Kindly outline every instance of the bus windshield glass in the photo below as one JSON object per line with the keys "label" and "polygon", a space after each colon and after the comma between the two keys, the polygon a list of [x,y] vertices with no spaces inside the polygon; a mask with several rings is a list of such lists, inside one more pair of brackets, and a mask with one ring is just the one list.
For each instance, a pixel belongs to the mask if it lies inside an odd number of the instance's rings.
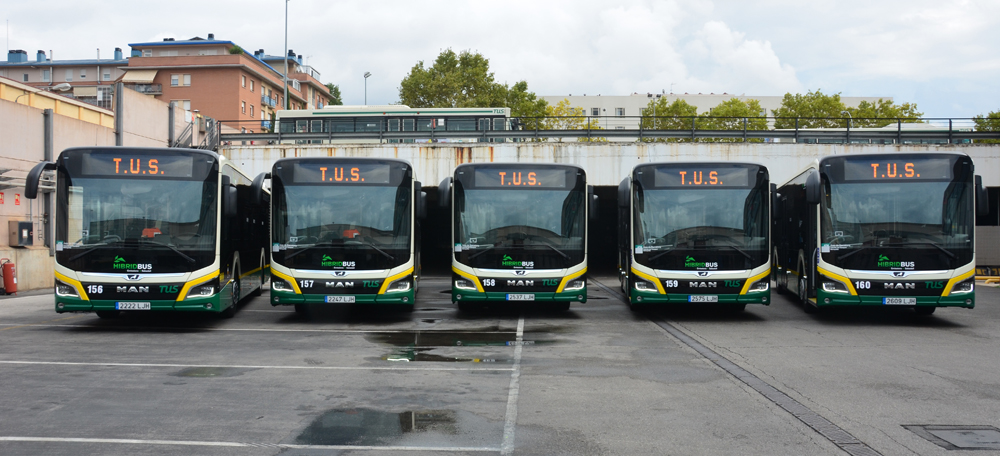
{"label": "bus windshield glass", "polygon": [[[365,185],[328,181],[324,184],[304,182],[298,183],[290,176],[273,178],[272,198],[274,205],[272,229],[272,260],[286,267],[311,270],[365,270],[388,269],[405,263],[410,259],[411,245],[411,180],[393,178],[391,184],[387,166],[353,172],[359,184],[364,179]],[[337,176],[349,179],[353,171],[349,168]],[[334,176],[333,166],[322,170]],[[376,182],[380,185],[372,185],[367,183]]]}
{"label": "bus windshield glass", "polygon": [[821,251],[825,261],[847,269],[874,270],[925,270],[952,269],[972,261],[975,229],[972,164],[959,157],[941,157],[931,156],[888,159],[881,157],[859,157],[827,165],[823,176],[824,196],[821,202]]}
{"label": "bus windshield glass", "polygon": [[78,271],[117,273],[165,273],[190,271],[211,265],[215,258],[217,206],[217,179],[211,174],[204,179],[181,179],[110,177],[74,177],[65,169],[60,169],[57,201],[56,260],[62,265]]}
{"label": "bus windshield glass", "polygon": [[655,269],[668,270],[739,270],[750,269],[766,263],[768,256],[768,182],[766,173],[757,166],[735,166],[729,165],[650,168],[637,170],[634,188],[634,257],[636,262]]}
{"label": "bus windshield glass", "polygon": [[586,188],[584,176],[577,176],[577,170],[558,168],[533,171],[481,169],[474,170],[475,181],[459,179],[455,185],[455,258],[460,262],[471,267],[493,269],[558,269],[570,267],[584,261],[586,202]]}

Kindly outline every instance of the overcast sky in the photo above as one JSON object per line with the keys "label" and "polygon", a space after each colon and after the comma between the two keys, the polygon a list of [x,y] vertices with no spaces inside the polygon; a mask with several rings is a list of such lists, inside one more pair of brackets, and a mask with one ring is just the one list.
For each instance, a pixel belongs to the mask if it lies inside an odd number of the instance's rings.
{"label": "overcast sky", "polygon": [[[369,104],[397,103],[399,83],[419,60],[429,67],[443,49],[468,50],[484,54],[497,81],[511,84],[523,79],[537,95],[627,95],[634,92],[721,93],[772,96],[816,90],[848,96],[884,96],[915,104],[927,117],[971,117],[1000,109],[1000,1],[843,0],[673,1],[515,0],[493,1],[380,0],[376,1],[288,0],[288,46],[322,74],[322,82],[339,84],[345,104],[363,104],[365,97],[364,73],[368,70],[367,99]],[[57,0],[42,3],[2,0],[9,49],[25,49],[32,60],[36,50],[53,51],[57,60],[101,57],[110,59],[116,46],[129,53],[128,43],[190,38],[214,33],[217,39],[232,41],[249,51],[263,48],[270,55],[280,55],[284,46],[284,0],[138,2],[114,0],[100,2]]]}

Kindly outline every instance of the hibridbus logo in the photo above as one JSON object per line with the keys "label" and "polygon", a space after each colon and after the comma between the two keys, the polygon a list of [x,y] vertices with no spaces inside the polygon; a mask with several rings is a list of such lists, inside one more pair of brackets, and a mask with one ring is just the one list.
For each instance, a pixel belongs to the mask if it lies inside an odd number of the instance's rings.
{"label": "hibridbus logo", "polygon": [[909,268],[911,269],[915,267],[915,262],[908,262],[892,261],[889,257],[880,254],[877,263],[877,267],[884,268]]}
{"label": "hibridbus logo", "polygon": [[122,257],[116,255],[113,264],[113,269],[120,270],[130,271],[134,271],[139,270],[139,271],[148,272],[152,270],[152,264],[129,263]]}
{"label": "hibridbus logo", "polygon": [[691,268],[717,268],[719,263],[715,262],[699,262],[690,256],[686,256],[685,260],[684,267]]}
{"label": "hibridbus logo", "polygon": [[534,262],[532,261],[518,261],[514,260],[508,255],[504,255],[501,261],[501,266],[513,267],[528,268],[533,268]]}
{"label": "hibridbus logo", "polygon": [[355,268],[355,261],[333,261],[329,255],[323,255],[321,259],[321,267],[334,267]]}

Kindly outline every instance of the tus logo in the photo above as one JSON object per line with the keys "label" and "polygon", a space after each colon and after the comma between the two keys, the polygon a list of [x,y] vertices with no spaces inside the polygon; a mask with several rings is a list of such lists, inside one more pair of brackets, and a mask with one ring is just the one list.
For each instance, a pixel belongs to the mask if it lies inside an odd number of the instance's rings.
{"label": "tus logo", "polygon": [[691,256],[686,256],[685,260],[684,267],[691,268],[717,268],[719,263],[715,262],[699,262]]}
{"label": "tus logo", "polygon": [[117,270],[134,271],[139,270],[145,272],[149,272],[152,268],[152,264],[129,263],[122,257],[116,255],[113,264],[113,269]]}
{"label": "tus logo", "polygon": [[915,267],[915,262],[907,262],[893,261],[885,255],[880,254],[877,263],[877,267],[884,268],[911,268],[911,269]]}
{"label": "tus logo", "polygon": [[533,261],[518,261],[514,260],[508,255],[503,255],[501,262],[501,266],[513,267],[528,268],[533,268]]}

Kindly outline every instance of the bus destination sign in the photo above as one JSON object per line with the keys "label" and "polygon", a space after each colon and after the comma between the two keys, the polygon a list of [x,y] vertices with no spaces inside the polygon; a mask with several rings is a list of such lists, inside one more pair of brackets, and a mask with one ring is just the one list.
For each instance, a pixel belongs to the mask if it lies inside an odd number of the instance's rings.
{"label": "bus destination sign", "polygon": [[524,168],[513,168],[509,169],[499,168],[477,168],[475,172],[475,188],[496,188],[515,187],[549,189],[562,189],[567,188],[567,171],[563,169],[550,169],[540,168],[536,169]]}
{"label": "bus destination sign", "polygon": [[391,168],[389,164],[377,163],[350,163],[346,164],[340,163],[334,164],[327,162],[296,162],[293,166],[293,182],[301,184],[318,183],[335,184],[389,184],[391,180]]}
{"label": "bus destination sign", "polygon": [[193,176],[194,161],[193,157],[188,155],[116,154],[96,154],[85,154],[81,156],[81,172],[86,175],[95,176],[159,177],[176,178],[189,178]]}
{"label": "bus destination sign", "polygon": [[730,187],[744,188],[750,186],[750,169],[745,167],[705,166],[688,166],[684,167],[659,167],[654,170],[654,186],[659,188],[684,187]]}

